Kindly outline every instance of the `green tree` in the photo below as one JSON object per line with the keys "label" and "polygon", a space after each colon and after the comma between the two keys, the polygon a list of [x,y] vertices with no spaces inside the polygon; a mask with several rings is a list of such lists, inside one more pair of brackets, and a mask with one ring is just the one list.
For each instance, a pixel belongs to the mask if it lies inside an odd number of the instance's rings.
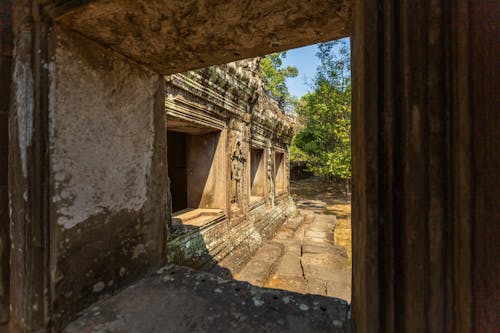
{"label": "green tree", "polygon": [[351,90],[350,67],[350,52],[346,40],[320,44],[317,56],[320,60],[316,75],[312,84],[312,92],[305,95],[296,106],[298,121],[301,125],[293,141],[291,149],[291,160],[305,160],[310,171],[318,175],[324,175],[330,178],[344,179],[348,181],[351,176]]}
{"label": "green tree", "polygon": [[283,59],[286,58],[286,51],[282,52],[272,53],[263,58],[260,65],[261,74],[263,78],[264,88],[278,103],[281,109],[284,109],[290,105],[293,101],[286,84],[286,78],[295,77],[298,75],[298,71],[296,67],[290,66],[283,67]]}

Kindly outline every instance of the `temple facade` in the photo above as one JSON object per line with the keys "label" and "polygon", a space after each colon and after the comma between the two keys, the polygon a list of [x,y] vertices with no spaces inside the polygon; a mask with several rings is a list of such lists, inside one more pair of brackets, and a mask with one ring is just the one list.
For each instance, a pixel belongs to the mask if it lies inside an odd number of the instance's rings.
{"label": "temple facade", "polygon": [[259,71],[259,58],[167,76],[165,89],[166,103],[167,153],[169,185],[168,225],[169,229],[167,254],[170,262],[209,270],[227,268],[229,273],[237,271],[261,244],[262,240],[274,234],[276,228],[294,213],[294,205],[290,196],[289,181],[289,146],[293,133],[293,122],[279,108],[276,102],[264,92]]}

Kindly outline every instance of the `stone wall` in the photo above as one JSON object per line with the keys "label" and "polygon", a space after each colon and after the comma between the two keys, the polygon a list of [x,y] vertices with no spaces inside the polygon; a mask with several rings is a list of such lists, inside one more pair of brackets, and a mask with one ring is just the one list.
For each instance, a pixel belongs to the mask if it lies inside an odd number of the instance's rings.
{"label": "stone wall", "polygon": [[[225,156],[217,156],[213,163],[202,150],[211,150],[212,145],[204,147],[200,144],[195,151],[194,158],[198,157],[197,163],[217,165],[214,169],[219,170],[222,161],[226,170],[209,179],[209,183],[219,184],[217,189],[204,186],[205,182],[198,182],[204,196],[225,198],[226,202],[218,206],[224,214],[194,225],[175,225],[168,244],[168,260],[173,263],[211,270],[224,268],[232,273],[237,272],[260,245],[264,239],[272,236],[278,226],[294,213],[294,205],[289,192],[288,148],[293,132],[293,123],[278,107],[276,102],[264,92],[259,71],[259,59],[251,59],[216,67],[212,67],[167,77],[167,129],[189,133],[202,132],[218,129],[225,135],[220,136],[218,144],[225,146]],[[278,178],[276,159],[278,154],[283,161]],[[177,142],[167,142],[167,146],[177,150]],[[281,182],[278,190],[275,185],[276,181]],[[171,189],[174,194],[180,192],[175,189]],[[177,172],[172,170],[172,174],[177,176]],[[189,209],[199,208],[191,205]]]}
{"label": "stone wall", "polygon": [[162,263],[165,231],[165,203],[164,199],[166,175],[162,77],[98,45],[62,28],[56,28],[56,48],[55,65],[55,84],[52,108],[50,112],[50,138],[51,198],[50,202],[51,220],[51,283],[55,320],[64,322],[84,306],[104,294],[110,293]]}

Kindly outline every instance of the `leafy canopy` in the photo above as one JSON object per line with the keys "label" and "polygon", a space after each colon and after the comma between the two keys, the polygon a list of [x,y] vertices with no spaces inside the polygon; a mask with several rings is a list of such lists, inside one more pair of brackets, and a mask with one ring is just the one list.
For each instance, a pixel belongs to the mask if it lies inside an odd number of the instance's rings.
{"label": "leafy canopy", "polygon": [[283,109],[290,103],[292,99],[286,84],[286,78],[296,77],[298,75],[298,71],[296,67],[292,66],[283,67],[283,59],[286,58],[286,51],[282,52],[272,53],[263,58],[260,64],[260,68],[263,79],[264,88],[274,99],[278,101],[279,107]]}
{"label": "leafy canopy", "polygon": [[350,66],[350,52],[348,43],[344,40],[319,44],[317,56],[320,61],[315,77],[312,83],[312,92],[305,95],[296,103],[296,110],[300,126],[292,143],[291,152],[291,161],[306,161],[308,169],[318,175],[347,179],[351,177],[351,89]]}

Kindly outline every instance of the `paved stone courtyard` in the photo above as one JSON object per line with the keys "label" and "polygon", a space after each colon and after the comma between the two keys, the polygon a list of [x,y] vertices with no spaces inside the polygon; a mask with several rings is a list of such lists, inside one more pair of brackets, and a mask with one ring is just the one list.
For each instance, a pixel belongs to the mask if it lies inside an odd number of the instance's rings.
{"label": "paved stone courtyard", "polygon": [[320,201],[310,200],[301,200],[297,204],[299,214],[285,223],[278,231],[274,238],[265,242],[262,246],[239,273],[235,275],[236,279],[248,282],[257,286],[288,290],[299,293],[305,293],[336,297],[346,300],[350,303],[351,287],[351,268],[346,248],[335,244],[334,237],[336,219],[335,215],[326,215],[326,204]]}

